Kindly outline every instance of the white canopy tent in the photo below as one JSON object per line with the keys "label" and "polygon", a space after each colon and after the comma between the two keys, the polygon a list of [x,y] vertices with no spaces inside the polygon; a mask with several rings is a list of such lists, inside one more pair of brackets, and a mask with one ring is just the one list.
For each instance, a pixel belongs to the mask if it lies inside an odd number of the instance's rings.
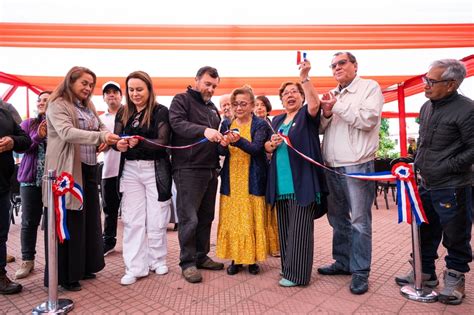
{"label": "white canopy tent", "polygon": [[[280,0],[249,1],[243,0],[234,2],[211,0],[205,2],[187,1],[176,2],[107,0],[103,1],[84,0],[76,3],[53,0],[0,0],[0,23],[62,23],[84,25],[90,24],[171,25],[347,25],[362,24],[366,25],[385,24],[472,24],[474,20],[474,3],[467,0],[377,1],[356,1],[343,0],[336,2],[299,1],[294,3]],[[295,49],[265,50],[208,50],[176,49],[170,50],[130,49],[52,48],[13,47],[0,44],[0,71],[16,75],[35,76],[63,76],[74,64],[90,67],[100,77],[125,77],[131,72],[139,69],[147,72],[153,77],[193,77],[197,69],[205,64],[218,68],[221,77],[245,77],[252,83],[251,77],[296,77],[298,72],[295,62]],[[360,76],[414,76],[425,72],[434,59],[449,58],[460,59],[474,53],[474,38],[470,47],[399,49],[351,49],[358,59]],[[305,50],[313,66],[311,77],[331,77],[331,72],[328,66],[335,49]],[[10,99],[24,117],[27,113],[24,94],[20,89]],[[406,98],[407,108],[412,112],[416,112],[424,101],[423,94]],[[468,78],[460,89],[468,97],[474,98],[474,79]],[[165,105],[169,105],[172,95],[158,94],[158,100]],[[106,109],[100,96],[95,96],[94,101],[99,110]],[[396,102],[386,104],[385,110],[397,111]],[[272,95],[271,99],[274,108],[281,108],[278,98]],[[8,88],[0,84],[0,96]],[[408,134],[417,132],[409,124]],[[397,122],[391,125],[392,131],[397,129]],[[217,95],[228,92],[217,90]],[[0,43],[3,36],[0,32]]]}

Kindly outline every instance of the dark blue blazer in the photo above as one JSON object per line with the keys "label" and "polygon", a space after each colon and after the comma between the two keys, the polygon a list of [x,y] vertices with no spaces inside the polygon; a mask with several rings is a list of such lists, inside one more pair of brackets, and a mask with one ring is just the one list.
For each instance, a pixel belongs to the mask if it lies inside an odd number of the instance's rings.
{"label": "dark blue blazer", "polygon": [[[317,201],[316,197],[317,193],[321,193],[322,198],[327,195],[327,189],[323,170],[300,157],[297,153],[288,148],[288,152],[296,198],[299,205],[306,206]],[[295,116],[288,135],[291,142],[296,149],[318,162],[323,163],[321,153],[319,136],[320,112],[314,118],[310,116],[307,110],[307,105],[304,105]],[[277,177],[276,162],[276,157],[277,151],[275,151],[271,160],[268,178],[266,198],[268,203],[272,205],[276,202],[276,181]],[[272,126],[275,131],[278,131],[287,114],[282,114],[273,118]]]}
{"label": "dark blue blazer", "polygon": [[[265,142],[268,141],[271,129],[268,123],[264,120],[252,115],[251,130],[251,142],[241,137],[236,143],[232,144],[250,155],[251,157],[249,173],[249,193],[258,196],[264,196],[266,189],[268,162],[267,164],[266,155],[264,147]],[[227,147],[223,147],[219,145],[219,154],[226,157],[220,174],[221,176],[221,184],[220,193],[226,195],[230,195],[229,164],[229,151]],[[230,129],[231,122],[226,120],[222,122],[220,132],[223,133]]]}

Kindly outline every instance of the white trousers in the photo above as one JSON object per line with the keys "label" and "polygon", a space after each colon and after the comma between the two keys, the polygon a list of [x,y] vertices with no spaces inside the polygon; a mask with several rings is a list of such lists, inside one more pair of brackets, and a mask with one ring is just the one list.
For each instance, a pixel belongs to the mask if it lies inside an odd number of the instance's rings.
{"label": "white trousers", "polygon": [[149,270],[154,270],[158,267],[166,264],[167,245],[166,230],[170,217],[170,200],[163,202],[158,202],[158,193],[155,176],[154,161],[147,161],[143,160],[133,161],[126,160],[120,182],[120,190],[122,193],[122,220],[124,225],[123,232],[123,256],[126,269],[126,274],[136,277],[148,276]]}

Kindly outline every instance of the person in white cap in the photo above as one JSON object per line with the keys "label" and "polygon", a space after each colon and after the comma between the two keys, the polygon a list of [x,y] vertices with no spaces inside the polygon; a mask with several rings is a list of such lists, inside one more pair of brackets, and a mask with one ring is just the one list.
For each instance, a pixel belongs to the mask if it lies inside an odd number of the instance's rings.
{"label": "person in white cap", "polygon": [[[104,252],[104,256],[114,251],[116,243],[118,212],[120,205],[120,195],[118,194],[117,185],[120,161],[120,152],[108,148],[104,148],[104,162],[102,170],[101,185],[102,206],[104,213],[104,228],[103,232]],[[114,131],[115,117],[117,112],[121,106],[122,96],[122,92],[119,83],[112,81],[108,81],[102,85],[103,98],[108,108],[106,112],[99,116],[101,120],[112,133]]]}

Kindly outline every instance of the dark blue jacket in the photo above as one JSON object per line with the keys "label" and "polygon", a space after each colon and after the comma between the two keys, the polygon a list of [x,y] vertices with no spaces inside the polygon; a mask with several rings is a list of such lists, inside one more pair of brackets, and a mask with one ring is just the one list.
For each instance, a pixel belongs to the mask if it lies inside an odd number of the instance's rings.
{"label": "dark blue jacket", "polygon": [[[251,131],[251,142],[241,137],[236,143],[232,144],[250,155],[251,157],[249,173],[249,193],[258,196],[265,196],[267,173],[268,164],[266,159],[266,155],[264,147],[265,142],[269,139],[268,135],[272,133],[268,131],[270,127],[266,121],[257,117],[252,114]],[[223,147],[219,145],[219,154],[226,157],[220,174],[221,176],[221,184],[220,193],[226,195],[230,195],[229,166],[229,151],[227,147]],[[231,122],[224,120],[221,127],[220,132],[223,133],[230,129]]]}
{"label": "dark blue jacket", "polygon": [[[288,151],[296,198],[299,205],[306,206],[317,201],[317,193],[321,193],[321,197],[327,196],[327,189],[323,170],[319,167],[312,164],[301,157],[295,152],[289,148]],[[320,113],[314,118],[310,116],[305,105],[299,111],[294,118],[292,126],[290,128],[288,136],[293,146],[298,150],[318,162],[323,163],[322,158],[318,131],[320,122]],[[276,157],[277,151],[275,151],[271,160],[268,178],[266,198],[268,203],[272,205],[276,202],[276,181],[277,177],[276,162]],[[278,131],[287,114],[282,114],[273,118],[272,126],[275,131]]]}

